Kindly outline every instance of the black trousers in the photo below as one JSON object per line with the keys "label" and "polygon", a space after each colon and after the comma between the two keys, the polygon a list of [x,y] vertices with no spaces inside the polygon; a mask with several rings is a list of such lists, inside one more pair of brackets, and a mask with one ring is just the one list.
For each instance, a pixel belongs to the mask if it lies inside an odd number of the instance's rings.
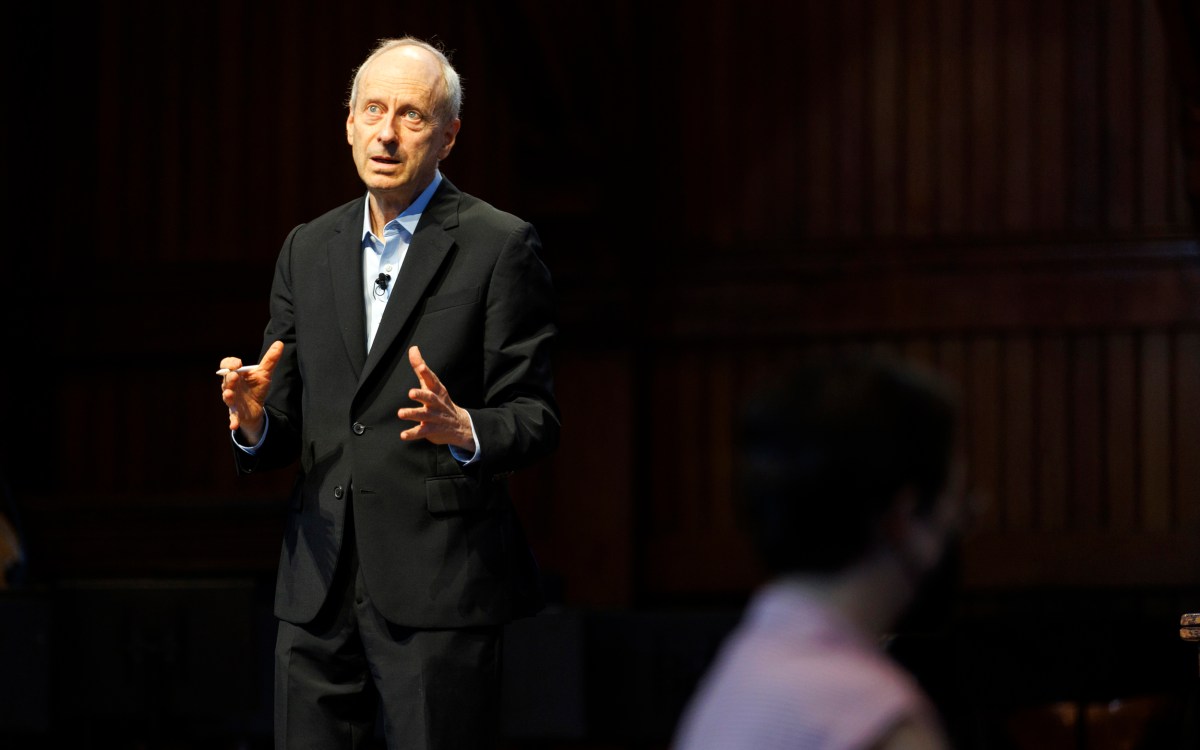
{"label": "black trousers", "polygon": [[346,536],[329,596],[317,618],[305,625],[279,622],[275,653],[274,743],[277,750],[348,750],[367,746],[373,739],[380,716],[388,750],[465,750],[495,748],[499,730],[501,631],[496,627],[432,630],[416,630],[390,624],[372,605],[358,563],[352,517],[347,516]]}

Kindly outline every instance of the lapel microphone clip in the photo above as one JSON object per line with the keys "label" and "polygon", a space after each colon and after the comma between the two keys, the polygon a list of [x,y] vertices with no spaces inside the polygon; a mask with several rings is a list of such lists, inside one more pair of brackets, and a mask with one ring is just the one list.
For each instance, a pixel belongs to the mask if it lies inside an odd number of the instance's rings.
{"label": "lapel microphone clip", "polygon": [[374,283],[374,287],[373,292],[375,296],[381,298],[386,292],[391,278],[390,274],[380,272]]}

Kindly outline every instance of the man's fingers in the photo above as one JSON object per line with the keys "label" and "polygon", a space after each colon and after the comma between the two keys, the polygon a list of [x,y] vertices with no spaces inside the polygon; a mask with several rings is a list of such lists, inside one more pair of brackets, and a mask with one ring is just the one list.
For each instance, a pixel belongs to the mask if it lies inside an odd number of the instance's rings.
{"label": "man's fingers", "polygon": [[431,431],[423,422],[417,425],[403,431],[399,434],[402,440],[415,440],[424,438]]}
{"label": "man's fingers", "polygon": [[431,409],[445,409],[446,407],[443,399],[440,394],[427,389],[411,389],[408,394],[410,399],[418,402]]}
{"label": "man's fingers", "polygon": [[276,340],[268,349],[265,353],[260,363],[260,369],[268,373],[271,371],[281,358],[283,352],[284,346],[283,342]]}
{"label": "man's fingers", "polygon": [[408,353],[410,365],[422,386],[428,388],[428,384],[425,377],[425,373],[428,369],[424,362],[423,358],[418,347],[415,345],[409,347]]}
{"label": "man's fingers", "polygon": [[417,345],[414,345],[409,348],[409,355],[410,365],[412,368],[423,388],[436,393],[443,393],[445,390],[440,380],[437,376],[424,360]]}
{"label": "man's fingers", "polygon": [[397,416],[401,419],[407,421],[413,421],[421,423],[438,424],[446,423],[450,421],[449,417],[445,412],[433,411],[421,406],[420,408],[407,408],[401,409],[397,412]]}

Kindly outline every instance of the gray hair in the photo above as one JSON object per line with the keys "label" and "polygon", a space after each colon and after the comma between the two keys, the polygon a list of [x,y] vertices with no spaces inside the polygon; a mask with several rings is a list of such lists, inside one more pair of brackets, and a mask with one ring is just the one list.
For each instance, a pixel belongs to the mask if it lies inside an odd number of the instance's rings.
{"label": "gray hair", "polygon": [[407,36],[399,38],[382,39],[355,71],[352,81],[347,105],[351,110],[355,109],[359,84],[365,69],[377,58],[383,54],[397,48],[409,46],[421,48],[434,56],[441,65],[443,77],[443,100],[437,114],[444,118],[445,122],[451,122],[459,117],[463,98],[463,90],[460,76],[450,62],[446,54],[438,47],[415,37]]}

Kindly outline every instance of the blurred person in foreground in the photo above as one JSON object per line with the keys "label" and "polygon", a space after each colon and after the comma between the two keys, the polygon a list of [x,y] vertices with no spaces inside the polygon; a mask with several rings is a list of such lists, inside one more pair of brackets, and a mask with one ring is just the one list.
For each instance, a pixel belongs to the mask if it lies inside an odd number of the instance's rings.
{"label": "blurred person in foreground", "polygon": [[949,744],[938,713],[912,675],[885,653],[884,639],[920,596],[956,539],[960,525],[963,467],[957,447],[958,408],[956,392],[938,376],[902,363],[855,355],[807,364],[751,402],[742,420],[741,468],[748,518],[756,547],[773,577],[755,594],[735,631],[728,637],[683,714],[675,739],[674,750],[944,748]]}
{"label": "blurred person in foreground", "polygon": [[379,715],[388,749],[472,750],[496,745],[499,729],[502,628],[508,621],[538,612],[543,601],[539,572],[510,499],[507,476],[550,454],[559,439],[559,414],[553,392],[551,349],[557,334],[555,295],[533,225],[457,189],[439,170],[457,140],[462,89],[458,74],[440,49],[416,38],[383,39],[354,74],[345,126],[346,140],[366,192],[291,231],[279,252],[262,355],[257,368],[239,373],[239,357],[221,360],[222,387],[238,471],[248,473],[298,465],[287,514],[276,588],[275,743],[280,750],[357,748],[371,742]]}

